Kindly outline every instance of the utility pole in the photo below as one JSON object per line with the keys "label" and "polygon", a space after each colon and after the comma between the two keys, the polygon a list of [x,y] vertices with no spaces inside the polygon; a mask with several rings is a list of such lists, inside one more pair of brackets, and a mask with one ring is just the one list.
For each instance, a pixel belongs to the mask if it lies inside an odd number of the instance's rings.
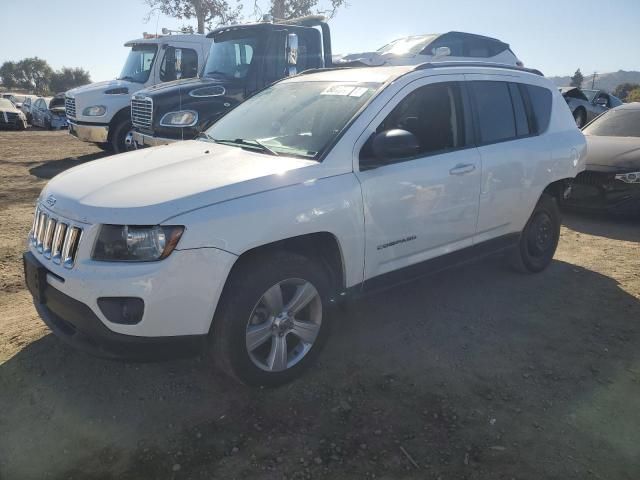
{"label": "utility pole", "polygon": [[595,83],[597,75],[597,72],[594,71],[592,78],[592,83],[591,88],[592,90],[595,89]]}

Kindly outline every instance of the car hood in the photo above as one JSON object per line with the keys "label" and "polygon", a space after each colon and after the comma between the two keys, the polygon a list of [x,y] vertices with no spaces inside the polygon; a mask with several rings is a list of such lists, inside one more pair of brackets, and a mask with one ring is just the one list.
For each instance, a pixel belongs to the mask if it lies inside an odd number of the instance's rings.
{"label": "car hood", "polygon": [[22,111],[13,106],[9,107],[0,107],[0,112],[14,113],[18,113]]}
{"label": "car hood", "polygon": [[123,80],[111,80],[107,81],[97,82],[71,89],[66,92],[66,96],[74,97],[81,94],[92,93],[101,93],[107,90],[125,87],[132,91],[136,91],[142,87],[142,84]]}
{"label": "car hood", "polygon": [[190,79],[184,79],[167,82],[160,83],[146,88],[137,93],[142,94],[151,93],[162,92],[170,90],[176,90],[182,88],[190,88],[194,86],[203,84],[203,79],[199,78],[192,78]]}
{"label": "car hood", "polygon": [[619,172],[640,171],[640,138],[636,137],[624,137],[602,136],[585,135],[588,146],[586,164],[586,169],[605,172]]}
{"label": "car hood", "polygon": [[200,141],[186,141],[122,154],[83,164],[54,177],[45,188],[40,196],[50,204],[54,202],[53,210],[58,214],[76,221],[90,223],[156,224],[181,213],[228,200],[298,183],[321,176],[318,170],[319,163],[311,160],[271,156],[239,148]]}

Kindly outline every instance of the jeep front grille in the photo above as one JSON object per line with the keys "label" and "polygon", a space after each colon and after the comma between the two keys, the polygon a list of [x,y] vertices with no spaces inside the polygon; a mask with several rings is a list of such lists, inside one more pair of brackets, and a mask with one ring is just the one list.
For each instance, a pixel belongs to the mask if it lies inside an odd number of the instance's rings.
{"label": "jeep front grille", "polygon": [[66,268],[72,268],[75,263],[78,247],[82,232],[82,228],[74,225],[72,223],[49,214],[43,210],[38,206],[35,212],[34,220],[29,237],[30,242],[35,248],[45,259],[50,260],[55,264],[62,265]]}
{"label": "jeep front grille", "polygon": [[133,126],[145,130],[152,130],[153,103],[152,99],[147,97],[133,95],[131,102],[131,117]]}
{"label": "jeep front grille", "polygon": [[65,97],[65,109],[67,117],[70,117],[75,118],[76,116],[76,105],[75,98],[67,97]]}

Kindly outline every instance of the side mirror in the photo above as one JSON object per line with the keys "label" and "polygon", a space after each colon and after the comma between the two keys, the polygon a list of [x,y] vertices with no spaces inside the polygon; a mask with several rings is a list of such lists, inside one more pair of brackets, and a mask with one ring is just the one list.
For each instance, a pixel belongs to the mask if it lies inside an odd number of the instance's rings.
{"label": "side mirror", "polygon": [[398,129],[392,129],[375,134],[370,141],[370,153],[373,157],[368,159],[363,159],[367,168],[373,168],[378,165],[382,160],[385,163],[390,160],[406,158],[414,156],[419,153],[420,147],[419,142],[416,136],[412,133],[406,130]]}
{"label": "side mirror", "polygon": [[606,98],[601,96],[596,99],[596,104],[602,107],[607,107],[607,100]]}
{"label": "side mirror", "polygon": [[451,55],[451,51],[449,47],[444,46],[433,49],[432,53],[435,58],[450,56]]}
{"label": "side mirror", "polygon": [[297,73],[296,69],[298,58],[298,37],[296,33],[292,33],[287,35],[287,46],[286,50],[287,54],[287,64],[289,72],[289,75],[294,75]]}

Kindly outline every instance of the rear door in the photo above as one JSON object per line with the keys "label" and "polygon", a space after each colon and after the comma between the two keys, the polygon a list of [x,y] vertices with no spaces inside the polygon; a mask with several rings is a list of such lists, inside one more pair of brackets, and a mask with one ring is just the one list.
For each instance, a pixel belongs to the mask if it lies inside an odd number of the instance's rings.
{"label": "rear door", "polygon": [[531,201],[532,189],[539,167],[548,163],[543,160],[550,158],[550,151],[536,139],[536,127],[529,113],[530,103],[526,85],[513,82],[513,77],[494,75],[467,74],[466,77],[474,112],[477,142],[482,164],[478,225],[474,244],[518,231],[523,227],[523,214]]}
{"label": "rear door", "polygon": [[414,82],[406,87],[381,111],[373,122],[373,127],[377,133],[398,128],[410,131],[417,137],[420,147],[418,154],[407,158],[376,159],[374,169],[366,159],[371,156],[370,141],[358,152],[361,167],[357,174],[362,186],[365,214],[366,245],[365,250],[365,279],[413,265],[434,257],[471,245],[477,221],[480,180],[480,157],[473,143],[469,120],[469,110],[461,75],[448,75],[439,79],[434,76]]}

